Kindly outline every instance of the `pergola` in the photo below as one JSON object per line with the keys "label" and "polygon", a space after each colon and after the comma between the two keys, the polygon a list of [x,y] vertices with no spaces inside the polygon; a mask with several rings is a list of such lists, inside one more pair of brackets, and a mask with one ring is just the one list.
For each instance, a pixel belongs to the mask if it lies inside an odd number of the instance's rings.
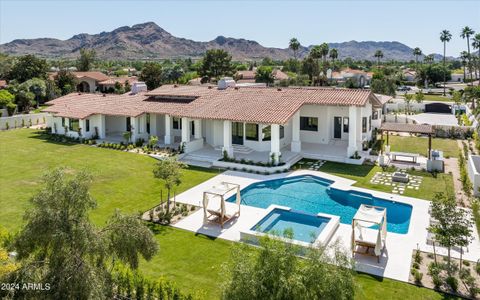
{"label": "pergola", "polygon": [[383,145],[383,133],[386,132],[386,142],[389,146],[389,132],[402,132],[418,134],[424,134],[428,135],[428,159],[431,159],[432,140],[432,136],[434,132],[433,126],[428,124],[416,124],[394,123],[386,123],[382,124],[379,130],[381,134],[381,142]]}
{"label": "pergola", "polygon": [[[207,222],[212,221],[220,224],[223,229],[224,224],[230,220],[235,217],[240,216],[240,204],[241,202],[240,185],[238,184],[226,182],[221,182],[221,183],[211,188],[203,193],[203,201],[204,219],[204,223]],[[229,211],[228,212],[225,203],[225,196],[234,190],[236,194],[236,208]]]}
{"label": "pergola", "polygon": [[[387,223],[387,210],[383,207],[361,204],[352,220],[352,254],[358,253],[376,256],[379,263],[380,258],[386,247]],[[366,229],[372,229],[376,227],[377,232],[369,231],[367,233]],[[366,248],[366,251],[360,251],[357,247]],[[373,254],[369,254],[369,249],[373,249]]]}

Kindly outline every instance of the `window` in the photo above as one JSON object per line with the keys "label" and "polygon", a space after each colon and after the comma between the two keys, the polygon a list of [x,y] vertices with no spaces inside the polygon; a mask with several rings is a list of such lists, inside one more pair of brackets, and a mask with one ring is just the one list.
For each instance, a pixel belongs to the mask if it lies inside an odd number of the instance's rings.
{"label": "window", "polygon": [[149,135],[150,133],[150,114],[146,114],[146,131]]}
{"label": "window", "polygon": [[258,135],[258,124],[247,123],[245,126],[245,132],[247,141],[248,140],[258,141],[259,136]]}
{"label": "window", "polygon": [[78,131],[79,127],[79,120],[77,119],[69,119],[69,130],[72,131],[76,131],[74,132]]}
{"label": "window", "polygon": [[343,120],[343,131],[344,133],[348,133],[349,131],[349,119],[348,117],[344,117]]}
{"label": "window", "polygon": [[173,129],[182,129],[182,125],[181,118],[179,118],[173,117]]}
{"label": "window", "polygon": [[367,119],[368,118],[364,117],[362,119],[362,133],[366,133],[367,131]]}
{"label": "window", "polygon": [[284,138],[284,126],[280,125],[280,139]]}
{"label": "window", "polygon": [[314,117],[300,117],[300,130],[309,131],[318,131],[318,118]]}
{"label": "window", "polygon": [[63,116],[61,119],[61,123],[62,127],[65,127],[65,119]]}
{"label": "window", "polygon": [[262,128],[262,141],[270,141],[271,139],[271,126],[269,125]]}
{"label": "window", "polygon": [[372,115],[372,119],[375,120],[377,120],[379,116],[379,114],[378,110],[374,110]]}
{"label": "window", "polygon": [[369,116],[369,122],[368,120],[369,124],[369,128],[368,126],[370,132],[372,128],[372,118],[373,117]]}
{"label": "window", "polygon": [[90,123],[89,119],[86,119],[85,122],[85,131],[88,132],[90,131]]}

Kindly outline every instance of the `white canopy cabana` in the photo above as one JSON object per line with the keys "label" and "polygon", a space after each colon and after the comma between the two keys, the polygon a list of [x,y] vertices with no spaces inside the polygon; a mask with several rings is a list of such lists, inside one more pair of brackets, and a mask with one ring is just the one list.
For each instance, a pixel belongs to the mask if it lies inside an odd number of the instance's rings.
{"label": "white canopy cabana", "polygon": [[[373,255],[377,257],[378,262],[380,261],[380,257],[385,249],[386,245],[387,226],[386,212],[386,208],[382,207],[361,204],[354,217],[352,220],[352,254],[359,253],[370,255],[369,250],[373,248]],[[374,231],[372,229],[366,230],[366,229],[376,225],[378,226],[378,230]],[[361,247],[365,248],[365,251],[361,251],[357,250],[357,247]]]}
{"label": "white canopy cabana", "polygon": [[[218,185],[214,186],[208,190],[203,192],[203,201],[204,219],[204,223],[212,221],[220,224],[222,228],[224,224],[230,220],[235,217],[240,216],[240,202],[241,204],[240,185],[238,184],[230,183],[226,182],[222,182]],[[236,193],[235,209],[232,208],[233,205],[230,205],[228,210],[225,204],[225,196],[234,190]]]}

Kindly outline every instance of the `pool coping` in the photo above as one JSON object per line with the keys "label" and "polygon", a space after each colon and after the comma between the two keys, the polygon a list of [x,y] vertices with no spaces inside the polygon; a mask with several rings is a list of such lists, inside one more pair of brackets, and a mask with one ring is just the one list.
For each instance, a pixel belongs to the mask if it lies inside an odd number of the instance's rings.
{"label": "pool coping", "polygon": [[322,213],[314,214],[298,211],[295,210],[289,207],[272,204],[264,211],[266,212],[255,219],[255,225],[245,230],[240,230],[240,240],[257,244],[259,237],[279,237],[274,235],[267,233],[257,231],[250,229],[256,225],[275,209],[277,209],[305,215],[321,217],[330,219],[325,226],[319,234],[313,243],[304,242],[299,240],[282,237],[280,237],[283,241],[299,246],[306,248],[313,247],[319,247],[327,245],[339,226],[340,222],[340,218],[339,216]]}

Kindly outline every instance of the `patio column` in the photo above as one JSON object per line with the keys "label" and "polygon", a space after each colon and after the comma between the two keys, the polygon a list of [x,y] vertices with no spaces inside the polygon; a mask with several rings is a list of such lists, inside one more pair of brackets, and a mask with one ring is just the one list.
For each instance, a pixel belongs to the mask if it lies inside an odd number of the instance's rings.
{"label": "patio column", "polygon": [[350,106],[349,109],[349,127],[348,144],[347,153],[348,157],[351,157],[357,150],[358,152],[357,145],[357,107],[355,106]]}
{"label": "patio column", "polygon": [[153,136],[157,136],[158,138],[157,131],[157,114],[150,114],[150,135]]}
{"label": "patio column", "polygon": [[182,143],[186,143],[190,142],[190,119],[188,118],[183,118],[181,119],[182,125],[181,133],[182,135]]}
{"label": "patio column", "polygon": [[194,121],[194,138],[197,139],[202,139],[202,124],[201,119],[197,119],[195,120]]}
{"label": "patio column", "polygon": [[86,131],[85,130],[86,123],[85,119],[79,119],[79,123],[80,131],[82,138],[85,138]]}
{"label": "patio column", "polygon": [[106,135],[106,116],[104,115],[100,115],[100,123],[98,127],[98,134],[100,139],[105,139]]}
{"label": "patio column", "polygon": [[232,138],[232,130],[231,121],[226,120],[224,121],[223,132],[223,137],[224,135],[223,141],[223,145],[222,152],[225,152],[226,150],[227,155],[232,158],[233,157]]}
{"label": "patio column", "polygon": [[280,125],[278,124],[271,124],[271,150],[270,155],[272,160],[275,165],[278,165],[280,156]]}
{"label": "patio column", "polygon": [[131,131],[132,135],[131,136],[131,142],[135,144],[137,140],[138,134],[137,135],[138,131],[137,124],[138,124],[137,119],[137,117],[131,117],[130,119]]}
{"label": "patio column", "polygon": [[294,152],[300,152],[301,150],[300,131],[300,112],[298,111],[293,115],[292,120],[292,132],[291,151]]}
{"label": "patio column", "polygon": [[165,115],[165,131],[164,142],[166,145],[170,145],[171,143],[171,116],[169,115]]}

